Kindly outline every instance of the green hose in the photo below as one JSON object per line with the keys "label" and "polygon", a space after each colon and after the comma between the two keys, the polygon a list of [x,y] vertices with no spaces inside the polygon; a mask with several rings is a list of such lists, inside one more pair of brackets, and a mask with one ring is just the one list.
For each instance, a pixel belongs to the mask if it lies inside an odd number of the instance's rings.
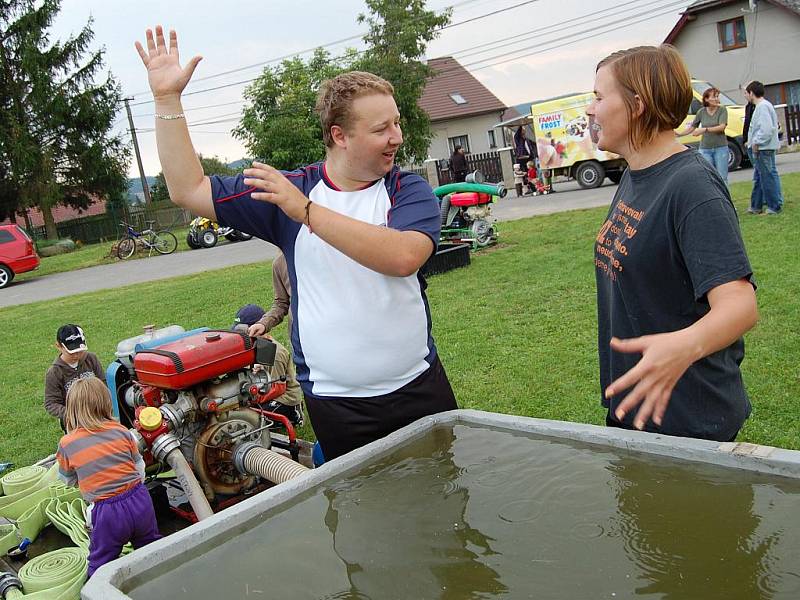
{"label": "green hose", "polygon": [[4,476],[0,480],[0,488],[2,495],[9,496],[25,490],[39,481],[47,472],[46,468],[39,466],[26,466],[11,472]]}
{"label": "green hose", "polygon": [[30,560],[19,571],[18,575],[23,585],[24,595],[24,600],[78,600],[80,596],[80,590],[85,582],[88,567],[87,554],[82,548],[63,548],[39,556]]}
{"label": "green hose", "polygon": [[440,198],[452,193],[463,192],[474,192],[487,194],[504,198],[507,192],[504,184],[489,184],[467,183],[461,183],[452,183],[443,185],[436,188],[433,191],[436,196]]}

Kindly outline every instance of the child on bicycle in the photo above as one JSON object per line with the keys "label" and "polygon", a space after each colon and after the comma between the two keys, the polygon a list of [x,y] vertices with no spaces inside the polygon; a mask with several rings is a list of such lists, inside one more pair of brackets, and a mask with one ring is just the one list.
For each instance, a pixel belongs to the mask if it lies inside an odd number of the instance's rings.
{"label": "child on bicycle", "polygon": [[69,485],[77,484],[85,501],[90,503],[86,513],[87,524],[90,528],[89,577],[102,565],[119,557],[124,545],[130,541],[136,549],[160,538],[153,503],[144,484],[144,464],[136,442],[130,432],[113,418],[110,394],[104,383],[93,377],[76,381],[67,393],[66,412],[66,435],[61,438],[56,457],[59,468],[59,476]]}

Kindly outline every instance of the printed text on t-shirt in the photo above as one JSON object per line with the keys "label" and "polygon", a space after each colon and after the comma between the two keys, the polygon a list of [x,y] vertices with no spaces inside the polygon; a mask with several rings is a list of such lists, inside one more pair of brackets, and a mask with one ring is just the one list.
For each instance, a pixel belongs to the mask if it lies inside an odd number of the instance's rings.
{"label": "printed text on t-shirt", "polygon": [[612,281],[616,281],[618,274],[624,271],[624,260],[629,254],[629,241],[635,237],[639,224],[646,214],[643,210],[637,210],[627,205],[624,201],[620,200],[616,205],[610,216],[602,226],[596,238],[595,257],[595,267],[609,277]]}

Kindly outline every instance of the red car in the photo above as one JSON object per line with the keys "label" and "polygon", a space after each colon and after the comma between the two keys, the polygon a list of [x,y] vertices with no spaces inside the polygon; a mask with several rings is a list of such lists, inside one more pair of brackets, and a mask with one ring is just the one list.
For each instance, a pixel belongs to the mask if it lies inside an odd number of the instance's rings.
{"label": "red car", "polygon": [[0,225],[0,289],[9,285],[16,274],[30,271],[37,268],[40,263],[40,259],[36,252],[33,242],[26,232],[17,225]]}

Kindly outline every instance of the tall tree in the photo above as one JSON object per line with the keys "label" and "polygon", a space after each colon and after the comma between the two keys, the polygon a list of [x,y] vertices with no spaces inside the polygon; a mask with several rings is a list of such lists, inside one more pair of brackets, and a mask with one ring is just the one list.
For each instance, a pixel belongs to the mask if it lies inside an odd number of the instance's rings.
{"label": "tall tree", "polygon": [[87,208],[96,197],[112,197],[125,193],[127,186],[126,174],[129,152],[121,137],[110,133],[122,92],[110,73],[101,84],[94,81],[103,66],[103,50],[87,54],[93,35],[90,20],[80,32],[64,41],[51,42],[48,31],[60,9],[60,0],[0,0],[0,218],[5,218],[36,205],[43,211],[48,238],[57,237],[51,209],[61,203],[77,208]]}
{"label": "tall tree", "polygon": [[360,14],[357,21],[370,27],[364,38],[367,48],[361,52],[350,49],[343,57],[333,60],[325,50],[318,49],[308,61],[297,58],[285,61],[280,67],[266,68],[262,74],[244,93],[249,103],[233,135],[244,142],[249,153],[279,168],[289,169],[321,159],[325,154],[318,117],[314,112],[317,91],[324,80],[348,70],[362,70],[372,72],[389,80],[395,86],[395,97],[401,114],[404,142],[398,155],[399,163],[425,160],[432,133],[429,118],[417,103],[432,72],[422,60],[428,42],[435,38],[439,29],[450,21],[450,9],[439,14],[426,10],[424,1],[367,0],[368,15]]}
{"label": "tall tree", "polygon": [[393,0],[365,0],[370,13],[358,15],[358,22],[367,24],[370,28],[364,39],[368,48],[356,65],[358,69],[374,73],[390,81],[395,89],[395,97],[401,117],[404,142],[399,151],[397,159],[399,163],[420,162],[427,158],[428,147],[433,136],[429,117],[418,104],[427,80],[432,74],[432,70],[422,61],[428,43],[438,36],[439,30],[451,21],[452,8],[438,13],[426,9],[424,0],[408,0],[404,2]]}
{"label": "tall tree", "polygon": [[336,63],[332,62],[329,54],[323,49],[317,49],[307,63],[299,58],[284,61],[279,67],[266,68],[256,81],[245,90],[245,98],[250,102],[245,108],[239,125],[234,131],[234,135],[244,142],[249,154],[281,169],[292,169],[324,158],[325,153],[319,120],[314,111],[317,91],[323,81],[345,70],[345,65],[352,61],[347,59]]}

